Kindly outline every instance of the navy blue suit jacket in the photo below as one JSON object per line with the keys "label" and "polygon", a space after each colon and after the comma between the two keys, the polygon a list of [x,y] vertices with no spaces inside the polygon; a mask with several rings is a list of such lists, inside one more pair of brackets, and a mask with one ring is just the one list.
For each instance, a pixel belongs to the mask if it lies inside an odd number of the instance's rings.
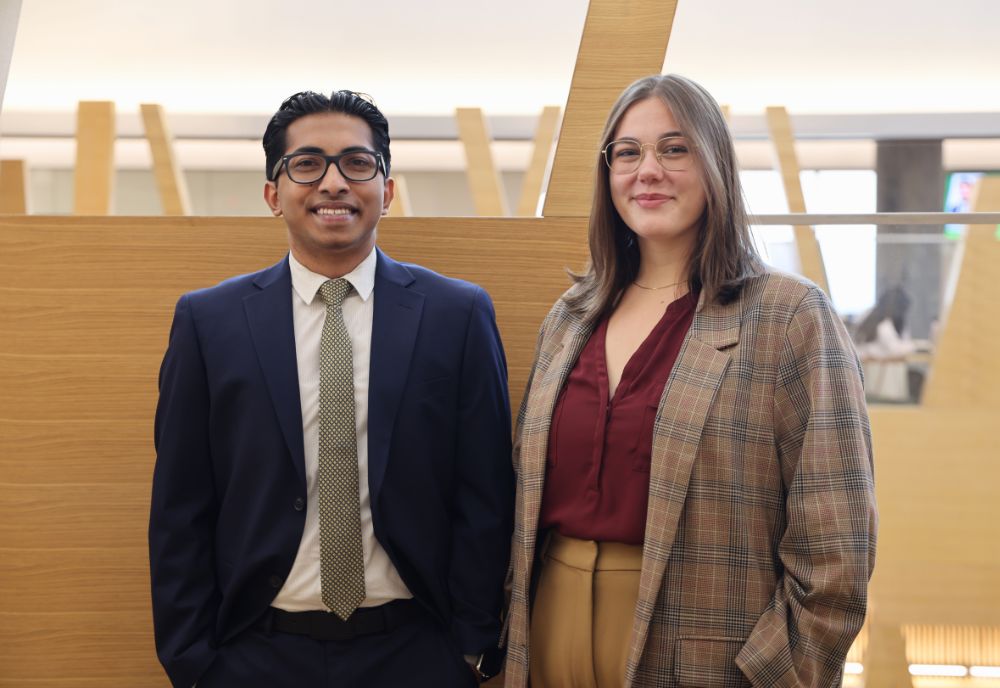
{"label": "navy blue suit jacket", "polygon": [[[153,612],[158,655],[174,685],[190,687],[212,662],[216,648],[261,618],[291,570],[304,527],[306,490],[302,427],[293,324],[291,279],[287,258],[276,265],[182,297],[178,302],[161,373],[155,428],[156,459],[149,532]],[[369,389],[369,483],[375,534],[416,599],[453,634],[462,653],[476,654],[496,643],[512,522],[513,497],[506,365],[490,299],[480,287],[397,262],[379,252],[377,259]]]}

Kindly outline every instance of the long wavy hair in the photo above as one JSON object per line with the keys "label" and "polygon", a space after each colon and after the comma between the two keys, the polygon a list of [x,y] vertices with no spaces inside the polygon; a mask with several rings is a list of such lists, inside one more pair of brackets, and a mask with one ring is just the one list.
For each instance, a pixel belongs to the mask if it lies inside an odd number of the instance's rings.
{"label": "long wavy hair", "polygon": [[[690,144],[700,170],[706,196],[706,207],[702,215],[695,245],[688,263],[689,290],[703,292],[707,302],[728,303],[736,298],[745,279],[764,270],[763,263],[754,246],[740,181],[733,141],[723,114],[713,97],[697,83],[678,74],[645,76],[628,86],[613,105],[606,122],[598,152],[612,141],[622,117],[633,104],[654,96],[666,104]],[[577,286],[565,298],[570,309],[588,320],[599,320],[613,310],[623,292],[637,277],[640,262],[639,247],[635,234],[622,219],[612,202],[608,167],[599,159],[596,166],[594,197],[589,222],[590,265],[582,275],[571,274]]]}

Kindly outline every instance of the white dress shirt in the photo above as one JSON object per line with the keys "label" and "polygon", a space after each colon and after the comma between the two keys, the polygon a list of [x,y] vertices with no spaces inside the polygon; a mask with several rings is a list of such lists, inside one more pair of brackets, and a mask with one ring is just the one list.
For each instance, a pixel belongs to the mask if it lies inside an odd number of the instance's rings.
{"label": "white dress shirt", "polygon": [[[318,471],[319,357],[320,342],[326,315],[326,305],[318,295],[319,288],[328,278],[310,271],[289,254],[292,286],[291,293],[302,418],[307,489],[307,506],[305,526],[293,568],[271,606],[288,611],[326,610],[321,598],[317,475]],[[374,309],[374,283],[376,267],[376,253],[374,249],[352,272],[344,276],[353,286],[342,307],[345,324],[351,340],[353,359],[361,531],[364,556],[366,597],[361,606],[373,606],[412,596],[374,534],[368,479],[368,400],[371,338]]]}

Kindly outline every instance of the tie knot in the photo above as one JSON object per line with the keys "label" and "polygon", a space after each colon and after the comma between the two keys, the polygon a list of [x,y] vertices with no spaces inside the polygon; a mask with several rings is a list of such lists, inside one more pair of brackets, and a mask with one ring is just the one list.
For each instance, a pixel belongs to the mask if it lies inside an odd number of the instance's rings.
{"label": "tie knot", "polygon": [[332,280],[328,280],[321,285],[319,292],[321,297],[328,306],[335,306],[340,307],[352,287],[350,282],[342,278]]}

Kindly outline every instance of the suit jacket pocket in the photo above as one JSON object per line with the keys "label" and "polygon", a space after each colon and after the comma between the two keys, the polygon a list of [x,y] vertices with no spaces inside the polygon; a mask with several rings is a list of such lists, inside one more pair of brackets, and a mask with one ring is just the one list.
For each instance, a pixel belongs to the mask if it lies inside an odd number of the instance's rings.
{"label": "suit jacket pocket", "polygon": [[678,685],[702,688],[732,688],[752,685],[735,664],[735,659],[746,640],[741,638],[710,636],[683,636],[678,639],[675,647],[674,670]]}

